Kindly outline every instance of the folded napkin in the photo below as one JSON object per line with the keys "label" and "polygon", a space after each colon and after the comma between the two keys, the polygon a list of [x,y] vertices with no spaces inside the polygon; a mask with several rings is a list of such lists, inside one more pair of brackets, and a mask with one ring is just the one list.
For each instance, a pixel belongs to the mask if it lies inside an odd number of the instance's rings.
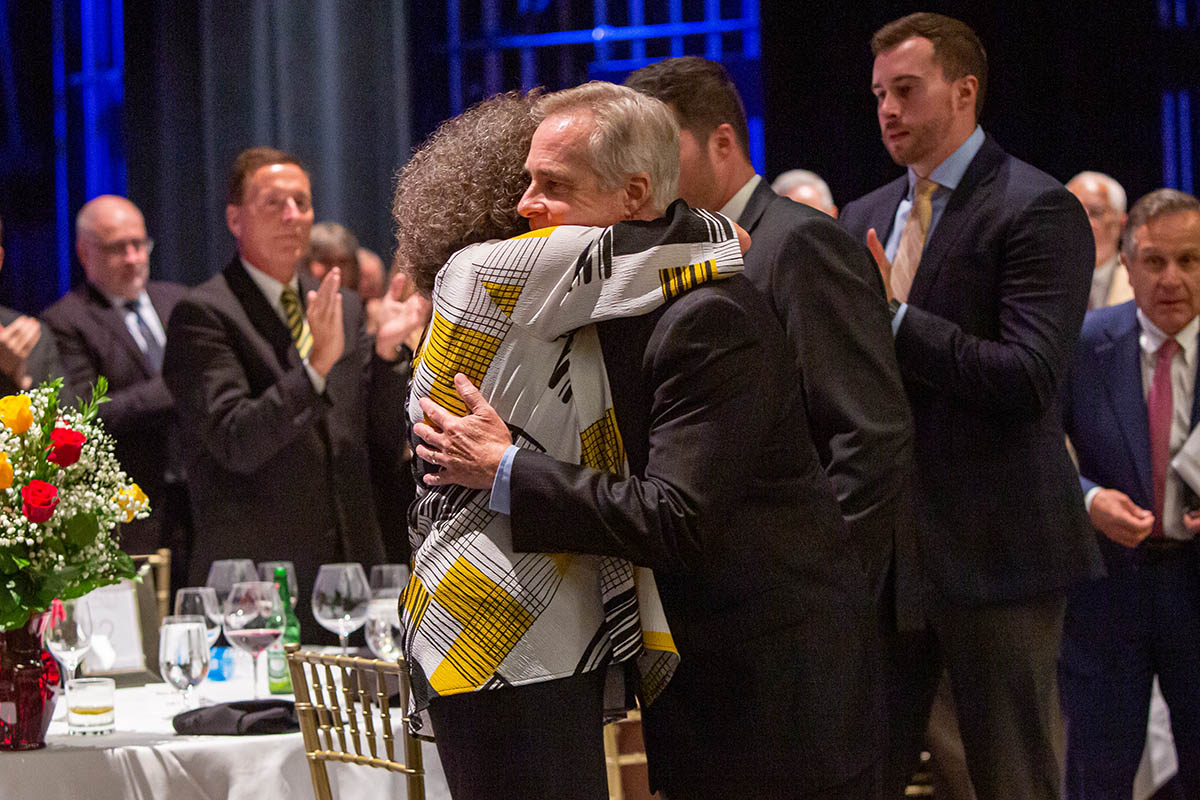
{"label": "folded napkin", "polygon": [[177,733],[188,735],[253,735],[298,732],[299,726],[294,703],[288,700],[266,699],[222,703],[180,713],[173,718],[173,725]]}

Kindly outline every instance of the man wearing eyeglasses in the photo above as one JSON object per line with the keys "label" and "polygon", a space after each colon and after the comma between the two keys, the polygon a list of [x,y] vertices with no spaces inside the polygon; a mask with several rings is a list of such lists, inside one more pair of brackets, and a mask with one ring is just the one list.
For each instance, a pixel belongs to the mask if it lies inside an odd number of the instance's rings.
{"label": "man wearing eyeglasses", "polygon": [[147,280],[153,242],[147,235],[144,217],[136,205],[122,197],[102,194],[83,205],[76,218],[76,253],[87,278],[44,312],[43,319],[54,334],[70,387],[86,398],[100,375],[108,380],[110,401],[98,409],[107,430],[114,436],[119,462],[151,499],[151,517],[122,526],[121,547],[131,553],[147,553],[164,546],[172,549],[173,582],[183,577],[190,540],[188,502],[178,450],[172,446],[175,430],[173,401],[160,375],[167,320],[186,288],[180,284]]}
{"label": "man wearing eyeglasses", "polygon": [[1088,306],[1088,310],[1121,304],[1134,297],[1126,268],[1120,261],[1118,250],[1122,228],[1126,220],[1126,194],[1122,186],[1113,178],[1100,172],[1084,171],[1073,177],[1066,185],[1067,189],[1078,198],[1087,213],[1095,244],[1095,263]]}

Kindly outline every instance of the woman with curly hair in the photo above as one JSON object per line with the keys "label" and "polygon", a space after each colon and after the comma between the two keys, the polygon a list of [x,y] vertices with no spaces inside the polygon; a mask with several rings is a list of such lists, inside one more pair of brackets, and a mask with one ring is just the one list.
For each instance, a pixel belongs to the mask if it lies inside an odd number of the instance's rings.
{"label": "woman with curly hair", "polygon": [[[511,93],[488,99],[440,127],[400,172],[394,207],[398,238],[397,261],[433,299],[433,318],[414,366],[409,401],[410,424],[426,421],[418,401],[427,397],[453,414],[467,415],[455,378],[465,374],[508,425],[516,445],[610,472],[628,473],[594,322],[650,312],[668,299],[660,273],[711,260],[715,278],[742,270],[737,227],[721,216],[690,211],[681,201],[671,205],[678,173],[678,129],[667,106],[624,87],[595,83],[539,98]],[[417,727],[427,710],[453,797],[606,798],[602,732],[606,668],[636,662],[641,674],[655,678],[641,686],[647,704],[666,683],[677,660],[649,572],[635,582],[633,565],[621,559],[581,555],[513,552],[508,515],[491,508],[491,492],[452,486],[420,487],[409,515],[414,570],[401,602],[404,651],[409,664]],[[649,207],[667,215],[653,222],[628,222],[605,228],[562,225],[530,231],[516,210],[527,183],[523,164],[540,117],[564,101],[583,103],[604,122],[588,145],[625,173],[668,175]],[[418,460],[418,472],[438,469]]]}

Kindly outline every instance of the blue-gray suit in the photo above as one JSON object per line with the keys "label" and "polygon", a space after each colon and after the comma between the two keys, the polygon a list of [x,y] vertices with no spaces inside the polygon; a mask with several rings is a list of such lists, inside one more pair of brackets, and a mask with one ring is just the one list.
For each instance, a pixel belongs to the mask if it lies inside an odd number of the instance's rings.
{"label": "blue-gray suit", "polygon": [[[1067,790],[1068,798],[1129,797],[1144,745],[1152,679],[1156,673],[1169,708],[1179,761],[1179,776],[1188,797],[1200,796],[1200,604],[1200,561],[1193,543],[1147,542],[1130,549],[1096,532],[1108,575],[1078,588],[1068,601],[1060,672],[1063,704],[1068,721]],[[1122,491],[1142,509],[1154,509],[1148,416],[1140,364],[1139,327],[1134,300],[1088,313],[1074,363],[1064,389],[1063,422],[1078,455],[1081,486],[1085,492],[1096,486]],[[1192,428],[1200,418],[1200,392],[1194,394],[1190,417]]]}

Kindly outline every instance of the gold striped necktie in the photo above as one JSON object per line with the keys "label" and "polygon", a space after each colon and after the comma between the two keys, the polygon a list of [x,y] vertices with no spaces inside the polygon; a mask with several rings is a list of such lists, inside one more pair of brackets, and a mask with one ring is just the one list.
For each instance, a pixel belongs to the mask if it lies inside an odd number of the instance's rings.
{"label": "gold striped necktie", "polygon": [[290,286],[285,286],[281,295],[281,303],[285,313],[291,336],[302,359],[307,358],[312,348],[312,338],[310,330],[301,307],[298,295]]}
{"label": "gold striped necktie", "polygon": [[894,296],[902,302],[906,302],[920,261],[932,214],[931,196],[940,184],[925,178],[918,178],[914,191],[914,200],[908,216],[892,266],[891,277],[891,284]]}

